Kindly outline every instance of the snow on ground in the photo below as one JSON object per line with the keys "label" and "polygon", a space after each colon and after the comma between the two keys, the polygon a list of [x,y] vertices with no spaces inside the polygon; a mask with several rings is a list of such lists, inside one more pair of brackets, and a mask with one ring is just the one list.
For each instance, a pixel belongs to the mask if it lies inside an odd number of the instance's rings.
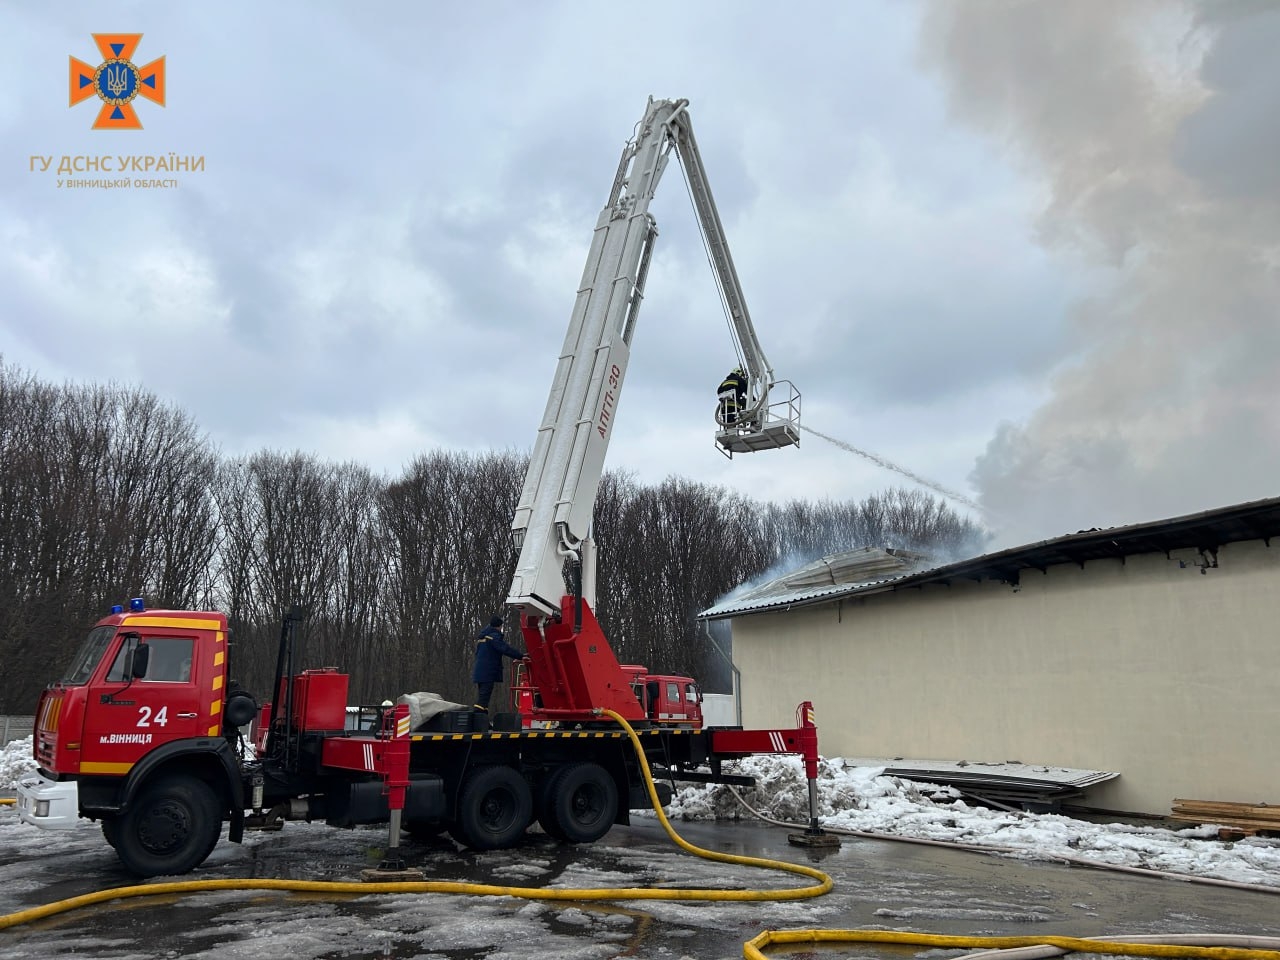
{"label": "snow on ground", "polygon": [[[1057,814],[1034,814],[991,809],[968,804],[952,788],[913,782],[884,774],[883,768],[855,767],[836,757],[821,761],[818,782],[818,814],[823,827],[899,837],[951,842],[1005,851],[1027,859],[1060,860],[1064,858],[1262,885],[1280,887],[1280,839],[1252,838],[1231,842],[1217,840],[1217,829],[1208,825],[1185,829],[1088,822]],[[756,778],[757,787],[742,791],[742,797],[756,809],[776,819],[800,823],[808,822],[808,791],[800,758],[759,756],[738,761],[736,771]],[[666,812],[673,821],[750,817],[726,786],[699,785],[680,788]]]}
{"label": "snow on ground", "polygon": [[11,741],[0,750],[0,793],[14,790],[17,781],[27,774],[36,771],[36,765],[33,756],[33,738],[29,736],[24,739]]}
{"label": "snow on ground", "polygon": [[[1112,823],[1098,824],[1055,814],[1035,814],[997,810],[968,804],[952,789],[884,775],[883,768],[855,767],[836,757],[820,764],[818,787],[819,817],[824,827],[887,836],[962,843],[1029,859],[1058,860],[1066,858],[1261,885],[1280,887],[1280,840],[1255,837],[1228,843],[1216,839],[1216,827],[1180,829]],[[757,756],[737,762],[735,771],[756,778],[757,787],[742,791],[745,801],[774,819],[802,823],[808,821],[808,793],[800,758]],[[714,784],[679,788],[666,812],[672,820],[744,819],[751,817],[728,788]],[[8,744],[0,754],[0,792],[13,790],[17,779],[33,769],[31,737]]]}

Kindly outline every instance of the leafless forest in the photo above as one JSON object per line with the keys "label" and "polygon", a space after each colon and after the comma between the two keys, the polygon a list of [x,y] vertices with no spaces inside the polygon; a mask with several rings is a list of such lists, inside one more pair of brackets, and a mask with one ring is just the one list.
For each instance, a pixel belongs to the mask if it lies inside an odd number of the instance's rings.
{"label": "leafless forest", "polygon": [[[524,453],[424,453],[393,479],[355,463],[331,464],[301,452],[263,451],[246,458],[225,458],[187,414],[134,387],[49,384],[0,360],[0,714],[31,714],[43,685],[59,676],[87,629],[113,605],[141,595],[150,607],[219,609],[230,616],[233,677],[261,695],[270,688],[282,608],[305,604],[303,666],[336,666],[351,675],[353,702],[371,703],[414,689],[465,702],[471,694],[472,637],[488,618],[502,609],[515,559],[508,532],[527,462]],[[720,689],[727,672],[695,624],[694,616],[728,591],[788,558],[797,562],[865,544],[922,548],[948,555],[972,552],[983,543],[983,530],[931,495],[896,488],[858,502],[757,503],[722,488],[673,477],[655,487],[640,484],[627,474],[609,473],[602,483],[594,519],[601,557],[597,613],[621,660],[702,678],[708,689]]]}

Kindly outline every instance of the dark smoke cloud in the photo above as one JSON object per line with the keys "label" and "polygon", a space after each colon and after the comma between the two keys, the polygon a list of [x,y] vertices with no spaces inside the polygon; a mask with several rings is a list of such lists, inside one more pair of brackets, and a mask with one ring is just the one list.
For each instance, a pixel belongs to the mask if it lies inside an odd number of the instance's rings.
{"label": "dark smoke cloud", "polygon": [[[1187,513],[1280,493],[1280,122],[1280,6],[1247,2],[1178,7],[1155,2],[971,0],[932,6],[923,27],[923,55],[944,77],[954,115],[1003,140],[1015,161],[1047,187],[1048,200],[1038,223],[1040,240],[1069,268],[1095,276],[1095,293],[1075,305],[1068,318],[1076,351],[1055,370],[1045,403],[1001,426],[971,474],[985,508],[1007,520],[999,538],[1006,543]],[[1027,316],[1028,325],[1056,322],[1058,318]]]}

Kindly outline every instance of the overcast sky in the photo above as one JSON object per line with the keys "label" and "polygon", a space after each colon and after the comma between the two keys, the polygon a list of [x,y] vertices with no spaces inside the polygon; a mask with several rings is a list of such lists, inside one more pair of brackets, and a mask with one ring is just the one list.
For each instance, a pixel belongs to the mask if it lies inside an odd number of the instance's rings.
{"label": "overcast sky", "polygon": [[[1280,463],[1280,323],[1280,9],[1261,3],[965,2],[650,2],[641,7],[595,2],[131,2],[40,4],[2,0],[0,22],[13,43],[0,68],[8,92],[0,107],[0,354],[41,379],[134,383],[187,410],[226,454],[297,449],[395,474],[419,452],[531,448],[597,216],[647,96],[686,99],[758,333],[777,374],[799,386],[806,424],[982,502],[1004,545],[1095,527],[1149,520],[1276,494]],[[652,208],[661,233],[607,463],[653,483],[675,473],[763,498],[859,498],[907,480],[810,434],[799,448],[725,459],[712,446],[714,391],[734,355],[681,177],[672,166]],[[134,63],[166,57],[167,106],[137,100],[143,131],[92,131],[97,99],[68,106],[68,57],[99,63],[93,32],[143,33]],[[168,156],[204,156],[205,168],[166,190],[60,190],[55,169],[31,171],[30,156]]]}

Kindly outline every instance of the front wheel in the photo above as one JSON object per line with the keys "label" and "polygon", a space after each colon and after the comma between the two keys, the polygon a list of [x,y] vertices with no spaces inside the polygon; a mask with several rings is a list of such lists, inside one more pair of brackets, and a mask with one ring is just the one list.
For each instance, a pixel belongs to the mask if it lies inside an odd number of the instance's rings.
{"label": "front wheel", "polygon": [[218,797],[207,783],[191,776],[168,776],[145,787],[113,825],[108,834],[123,864],[132,872],[142,877],[187,873],[205,860],[216,844],[220,834],[222,818]]}
{"label": "front wheel", "polygon": [[532,817],[532,798],[529,785],[520,773],[508,766],[490,765],[478,769],[466,780],[459,798],[456,822],[450,828],[450,832],[463,844],[477,850],[501,849],[512,846],[522,836]]}

